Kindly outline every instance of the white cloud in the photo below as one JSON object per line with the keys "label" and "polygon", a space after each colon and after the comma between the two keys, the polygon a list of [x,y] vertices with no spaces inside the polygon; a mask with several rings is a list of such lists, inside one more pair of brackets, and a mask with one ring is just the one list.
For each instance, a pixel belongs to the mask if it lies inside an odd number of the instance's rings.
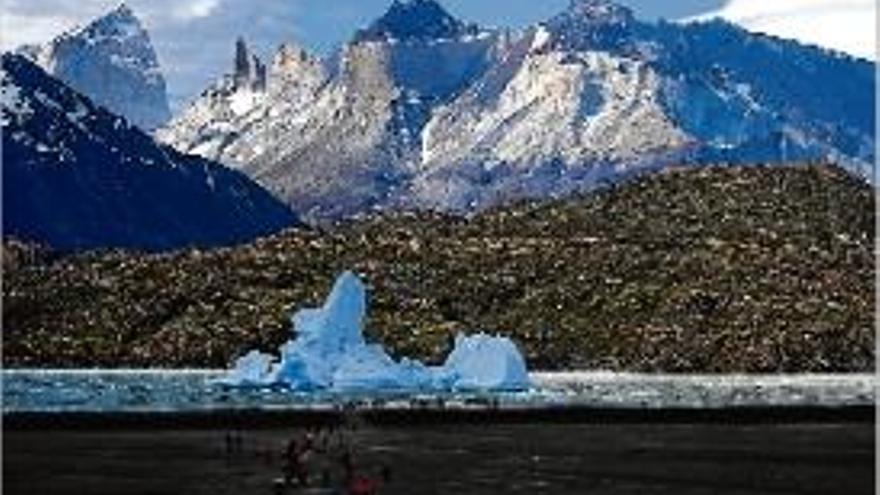
{"label": "white cloud", "polygon": [[55,34],[63,32],[75,26],[77,22],[71,18],[56,16],[30,16],[4,12],[0,18],[0,49],[7,50],[25,44],[34,44],[41,43]]}
{"label": "white cloud", "polygon": [[217,9],[220,4],[220,0],[195,0],[190,2],[179,5],[174,9],[174,17],[181,20],[189,20],[206,17],[212,14]]}
{"label": "white cloud", "polygon": [[[8,50],[27,43],[39,43],[48,41],[62,33],[84,24],[116,7],[122,0],[4,0],[0,8],[0,24],[2,31],[0,38],[0,48]],[[150,30],[161,29],[171,25],[185,24],[210,16],[220,7],[224,0],[126,0]]]}
{"label": "white cloud", "polygon": [[872,60],[877,60],[876,33],[876,0],[733,0],[719,11],[701,16],[697,19],[720,17],[741,25],[749,30],[801,41]]}

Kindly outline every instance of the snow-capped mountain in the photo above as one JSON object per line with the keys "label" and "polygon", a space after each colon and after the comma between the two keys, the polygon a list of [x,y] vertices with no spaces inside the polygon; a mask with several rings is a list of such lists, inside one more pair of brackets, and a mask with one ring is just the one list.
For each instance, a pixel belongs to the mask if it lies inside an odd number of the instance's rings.
{"label": "snow-capped mountain", "polygon": [[[357,36],[361,39],[344,46],[334,60],[324,62],[296,47],[285,44],[273,58],[265,91],[237,87],[234,74],[224,78],[210,88],[181,115],[156,133],[159,139],[189,153],[198,153],[244,171],[313,218],[339,217],[388,203],[406,183],[409,169],[420,164],[420,133],[433,108],[461,91],[491,64],[500,39],[496,34],[451,26],[448,15],[436,15],[437,4],[429,0],[396,3],[389,12]],[[416,30],[401,17],[402,10],[415,17],[421,30]],[[443,33],[444,38],[434,39],[431,33]],[[396,26],[410,25],[404,33]]]}
{"label": "snow-capped mountain", "polygon": [[84,27],[62,35],[45,45],[23,47],[19,52],[35,61],[48,72],[73,88],[109,110],[124,117],[144,130],[153,130],[168,122],[171,116],[167,97],[166,84],[160,68],[159,62],[148,33],[130,8],[122,3],[118,8]]}
{"label": "snow-capped mountain", "polygon": [[[241,169],[312,218],[332,218],[378,207],[426,207],[447,210],[470,210],[516,198],[561,195],[674,163],[746,162],[829,159],[867,176],[874,158],[874,68],[870,63],[792,42],[753,34],[723,21],[689,24],[639,22],[630,10],[605,0],[573,0],[569,8],[551,19],[518,33],[482,29],[453,18],[434,0],[396,0],[388,11],[323,64],[305,53],[290,71],[308,84],[292,93],[264,91],[257,98],[245,99],[240,92],[221,92],[226,81],[209,90],[158,135],[181,150],[202,154]],[[270,71],[266,87],[278,86],[277,77]],[[240,104],[242,113],[227,111]]]}
{"label": "snow-capped mountain", "polygon": [[158,145],[147,135],[121,117],[110,113],[56,79],[22,56],[4,53],[0,75],[0,99],[2,105],[3,179],[3,235],[47,244],[58,249],[122,247],[153,250],[191,246],[214,246],[246,241],[299,223],[291,210],[242,174],[201,158],[183,155],[168,147]]}
{"label": "snow-capped mountain", "polygon": [[184,151],[216,159],[221,158],[231,162],[244,163],[259,150],[249,150],[236,144],[238,135],[251,125],[259,126],[287,114],[297,114],[306,105],[312,102],[327,78],[323,64],[300,48],[290,44],[282,44],[268,68],[256,55],[252,54],[244,39],[239,39],[236,44],[233,72],[218,81],[204,92],[183,114],[172,121],[168,126],[157,131],[158,139]]}

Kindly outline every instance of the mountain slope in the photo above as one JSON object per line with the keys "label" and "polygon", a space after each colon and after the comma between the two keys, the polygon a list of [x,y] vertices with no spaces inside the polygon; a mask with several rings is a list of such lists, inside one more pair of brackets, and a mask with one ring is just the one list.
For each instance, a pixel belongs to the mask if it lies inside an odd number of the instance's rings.
{"label": "mountain slope", "polygon": [[874,368],[874,228],[876,205],[871,186],[837,168],[824,166],[682,168],[611,187],[587,196],[492,209],[470,219],[434,214],[385,215],[338,225],[326,231],[289,232],[232,249],[143,256],[117,252],[56,259],[39,254],[17,255],[30,261],[4,274],[4,364],[38,366],[226,366],[230,360],[255,347],[269,351],[288,338],[289,310],[318,304],[336,275],[347,269],[359,271],[370,284],[369,336],[397,354],[438,361],[446,354],[449,337],[460,331],[489,330],[515,338],[533,368],[575,368],[662,372],[749,372],[868,371]]}
{"label": "mountain slope", "polygon": [[171,117],[166,91],[166,86],[155,51],[146,30],[130,8],[123,4],[116,9],[80,29],[64,34],[44,46],[29,47],[21,52],[28,55],[48,72],[112,112],[123,116],[142,129],[150,131],[166,123]]}
{"label": "mountain slope", "polygon": [[215,246],[248,240],[296,224],[296,217],[289,209],[240,173],[200,158],[182,155],[169,148],[157,145],[149,136],[69,88],[23,57],[4,53],[0,85],[2,98],[4,235],[45,243],[57,249],[79,249],[109,247],[127,247],[153,250],[191,246]]}
{"label": "mountain slope", "polygon": [[[265,95],[243,115],[223,116],[236,98],[225,96],[219,110],[212,112],[214,90],[159,133],[160,139],[188,152],[199,153],[238,168],[313,219],[332,219],[375,209],[432,209],[467,212],[520,198],[557,197],[674,164],[741,163],[828,160],[869,178],[874,160],[874,67],[867,62],[787,41],[753,34],[722,21],[694,24],[647,23],[638,21],[630,10],[605,0],[573,0],[568,10],[519,34],[481,29],[451,17],[435,0],[396,1],[385,15],[357,34],[317,76],[317,61],[297,70],[310,83],[308,91],[294,96]],[[223,144],[205,146],[205,133],[188,124],[199,119],[222,123],[211,128],[210,142]]]}

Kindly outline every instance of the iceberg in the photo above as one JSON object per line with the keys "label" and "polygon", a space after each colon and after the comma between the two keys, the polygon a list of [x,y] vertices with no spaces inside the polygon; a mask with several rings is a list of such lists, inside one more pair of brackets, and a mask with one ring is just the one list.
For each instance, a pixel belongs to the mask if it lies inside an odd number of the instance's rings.
{"label": "iceberg", "polygon": [[361,280],[352,272],[344,272],[336,281],[330,294],[322,307],[298,310],[292,318],[294,338],[279,347],[279,358],[253,350],[237,360],[234,367],[221,382],[226,385],[248,387],[282,386],[301,391],[315,390],[345,392],[394,391],[518,391],[530,389],[530,385],[525,360],[511,339],[481,333],[473,336],[457,335],[453,350],[442,366],[432,367],[411,359],[394,360],[381,345],[367,343],[362,335],[367,308],[365,287]]}

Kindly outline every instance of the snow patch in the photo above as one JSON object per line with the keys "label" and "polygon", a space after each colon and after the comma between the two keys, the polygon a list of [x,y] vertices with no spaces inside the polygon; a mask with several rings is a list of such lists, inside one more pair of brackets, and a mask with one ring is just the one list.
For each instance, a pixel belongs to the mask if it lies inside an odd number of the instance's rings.
{"label": "snow patch", "polygon": [[8,76],[5,70],[0,70],[0,107],[2,107],[2,114],[0,114],[0,125],[5,127],[11,123],[10,117],[14,117],[17,121],[21,121],[33,114],[33,110],[22,95],[21,90]]}
{"label": "snow patch", "polygon": [[551,40],[551,33],[543,26],[539,26],[533,38],[531,49],[532,52],[536,52],[542,50],[548,45]]}
{"label": "snow patch", "polygon": [[230,107],[232,111],[237,117],[245,114],[252,110],[257,104],[259,100],[259,94],[248,90],[239,90],[230,97]]}

